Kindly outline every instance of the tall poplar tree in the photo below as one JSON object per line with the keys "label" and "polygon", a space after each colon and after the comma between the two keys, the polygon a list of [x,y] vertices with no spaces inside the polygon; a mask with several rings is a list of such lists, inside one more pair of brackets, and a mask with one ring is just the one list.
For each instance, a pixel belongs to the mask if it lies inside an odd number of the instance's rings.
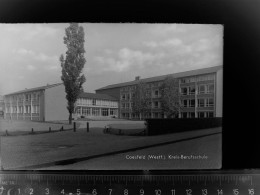
{"label": "tall poplar tree", "polygon": [[67,108],[69,112],[69,124],[73,123],[72,122],[72,115],[74,111],[76,102],[80,93],[84,91],[82,86],[86,79],[82,72],[86,61],[84,55],[85,51],[84,46],[84,30],[82,26],[80,26],[76,23],[71,23],[70,26],[65,29],[64,43],[67,47],[66,56],[65,60],[63,54],[61,55],[60,60],[62,69],[62,73],[61,80],[63,81],[65,88],[67,103]]}

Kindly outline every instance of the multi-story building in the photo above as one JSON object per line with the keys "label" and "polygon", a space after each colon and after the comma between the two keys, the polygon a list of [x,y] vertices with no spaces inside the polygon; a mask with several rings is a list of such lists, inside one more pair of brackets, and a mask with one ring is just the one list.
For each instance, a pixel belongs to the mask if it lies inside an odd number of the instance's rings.
{"label": "multi-story building", "polygon": [[108,117],[118,117],[118,101],[117,99],[106,94],[85,93],[84,93],[81,93],[76,103],[76,109],[75,113],[76,117],[95,118],[99,118],[99,117],[103,118]]}
{"label": "multi-story building", "polygon": [[[68,120],[69,114],[67,108],[67,103],[65,89],[63,83],[57,83],[59,84],[48,85],[30,89],[27,89],[5,95],[4,98],[4,118],[14,120],[22,120],[45,121]],[[118,103],[117,99],[108,95],[101,94],[87,93],[81,93],[76,103],[76,107],[74,117],[82,117],[80,116],[91,117],[118,117]]]}
{"label": "multi-story building", "polygon": [[69,115],[66,107],[67,105],[65,90],[64,86],[62,83],[47,85],[35,88],[27,89],[5,95],[4,98],[4,119],[21,120],[47,121],[60,120],[67,120]]}
{"label": "multi-story building", "polygon": [[133,103],[134,89],[139,82],[145,83],[146,86],[150,94],[150,107],[151,111],[146,114],[145,118],[164,118],[165,115],[161,107],[161,99],[160,86],[166,78],[170,76],[175,78],[178,80],[180,97],[179,100],[182,106],[179,115],[180,118],[190,118],[213,117],[222,117],[223,86],[223,66],[217,66],[183,72],[160,76],[142,79],[140,77],[136,77],[134,81],[110,85],[96,90],[96,93],[105,94],[109,94],[114,97],[120,99],[119,106],[119,116],[122,118],[139,118],[139,115],[134,114],[133,109]]}

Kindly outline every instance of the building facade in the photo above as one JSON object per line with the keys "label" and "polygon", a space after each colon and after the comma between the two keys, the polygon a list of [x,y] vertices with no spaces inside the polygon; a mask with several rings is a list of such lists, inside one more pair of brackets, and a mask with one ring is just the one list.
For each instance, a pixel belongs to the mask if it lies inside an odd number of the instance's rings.
{"label": "building facade", "polygon": [[223,97],[223,66],[213,67],[195,70],[160,76],[142,79],[140,77],[136,77],[134,81],[107,86],[96,90],[96,93],[106,93],[113,92],[115,97],[120,97],[119,106],[119,114],[120,118],[136,119],[140,117],[140,115],[133,113],[133,98],[136,85],[140,82],[144,83],[148,89],[150,100],[150,110],[143,118],[164,118],[166,117],[162,109],[161,102],[161,96],[160,87],[165,79],[170,76],[175,78],[178,80],[180,97],[179,100],[181,105],[181,109],[179,115],[180,118],[193,118],[216,117],[222,117]]}
{"label": "building facade", "polygon": [[5,95],[4,98],[4,118],[14,120],[24,120],[43,121],[66,120],[68,119],[67,103],[66,99],[65,88],[62,83],[57,83],[59,84],[48,85],[31,89],[27,89],[13,93]]}
{"label": "building facade", "polygon": [[117,118],[118,116],[118,100],[115,98],[111,96],[105,94],[85,93],[81,93],[76,103],[76,106],[75,113],[74,117],[81,118],[102,118],[113,117]]}
{"label": "building facade", "polygon": [[[65,89],[63,83],[57,83],[59,84],[48,85],[30,89],[27,89],[13,93],[8,94],[3,97],[4,117],[5,119],[14,120],[21,120],[44,121],[49,121],[68,120],[69,114],[67,108],[67,103]],[[108,95],[104,94],[82,93],[77,100],[75,109],[74,118],[88,117],[88,118],[111,117],[118,117],[118,103],[117,99]]]}
{"label": "building facade", "polygon": [[[130,119],[139,119],[140,115],[133,112],[134,99],[136,85],[143,82],[149,94],[149,111],[141,118],[165,118],[166,116],[162,108],[162,100],[160,87],[166,78],[170,76],[178,80],[179,102],[182,106],[178,116],[181,118],[193,118],[216,117],[222,117],[223,97],[223,67],[221,66],[207,68],[183,72],[160,76],[141,79],[137,76],[134,81],[110,85],[96,90],[96,93],[81,93],[77,101],[75,111],[74,118],[93,118],[116,117]],[[67,104],[65,88],[62,82],[57,84],[50,85],[29,89],[27,89],[13,93],[8,94],[3,96],[4,114],[4,118],[14,120],[26,120],[45,121],[68,120],[69,114],[67,108]]]}

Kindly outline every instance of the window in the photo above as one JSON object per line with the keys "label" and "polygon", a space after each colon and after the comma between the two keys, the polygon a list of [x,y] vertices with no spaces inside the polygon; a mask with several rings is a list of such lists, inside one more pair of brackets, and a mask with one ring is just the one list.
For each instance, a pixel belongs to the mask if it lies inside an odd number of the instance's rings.
{"label": "window", "polygon": [[183,107],[188,107],[188,100],[182,100],[182,103]]}
{"label": "window", "polygon": [[76,109],[76,114],[80,115],[81,113],[81,108],[79,107],[77,108]]}
{"label": "window", "polygon": [[187,95],[187,89],[188,88],[184,87],[182,88],[181,89],[181,94],[183,95]]}
{"label": "window", "polygon": [[28,94],[26,94],[26,101],[30,101],[30,95]]}
{"label": "window", "polygon": [[27,106],[27,113],[31,113],[31,106]]}
{"label": "window", "polygon": [[191,77],[190,80],[190,82],[195,82],[196,80],[196,78],[195,77]]}
{"label": "window", "polygon": [[195,107],[195,99],[191,99],[190,101],[189,99],[189,107]]}
{"label": "window", "polygon": [[207,118],[211,118],[214,117],[214,113],[212,112],[206,112],[206,116]]}
{"label": "window", "polygon": [[121,106],[123,108],[125,108],[125,103],[122,103]]}
{"label": "window", "polygon": [[198,112],[198,118],[210,118],[214,117],[214,112]]}
{"label": "window", "polygon": [[214,106],[214,102],[213,98],[209,98],[207,99],[206,100],[206,107],[210,107]]}
{"label": "window", "polygon": [[154,92],[154,96],[157,97],[159,96],[159,90],[155,90]]}
{"label": "window", "polygon": [[124,100],[126,99],[126,94],[122,94],[121,99]]}
{"label": "window", "polygon": [[195,86],[190,86],[188,87],[189,91],[188,89],[189,92],[189,95],[191,95],[195,94]]}
{"label": "window", "polygon": [[204,112],[198,112],[198,118],[205,118]]}
{"label": "window", "polygon": [[154,108],[158,108],[159,107],[159,103],[160,102],[156,101],[154,103]]}
{"label": "window", "polygon": [[195,118],[195,112],[189,112],[189,118]]}
{"label": "window", "polygon": [[130,100],[130,94],[127,94],[127,100]]}
{"label": "window", "polygon": [[182,106],[185,107],[195,107],[195,99],[185,99],[187,100],[182,100]]}
{"label": "window", "polygon": [[126,109],[129,109],[129,103],[126,103],[125,105]]}
{"label": "window", "polygon": [[122,113],[124,119],[125,118],[129,118],[129,113]]}
{"label": "window", "polygon": [[207,91],[209,93],[214,93],[214,84],[210,84],[206,87],[208,88]]}
{"label": "window", "polygon": [[23,107],[21,105],[19,108],[19,113],[23,113]]}
{"label": "window", "polygon": [[108,116],[108,108],[102,108],[102,116]]}
{"label": "window", "polygon": [[93,99],[92,101],[92,105],[96,105],[96,99]]}
{"label": "window", "polygon": [[100,116],[100,109],[98,108],[92,108],[92,115],[95,116]]}
{"label": "window", "polygon": [[116,109],[110,109],[110,113],[108,114],[112,115],[116,115]]}
{"label": "window", "polygon": [[135,93],[130,94],[132,95],[132,99],[136,98],[135,97]]}
{"label": "window", "polygon": [[204,103],[205,105],[204,101],[205,103],[204,99],[198,99],[198,107],[204,107],[205,106]]}
{"label": "window", "polygon": [[35,101],[36,99],[36,94],[34,92],[32,95],[32,100]]}
{"label": "window", "polygon": [[82,115],[89,116],[90,114],[90,108],[84,107],[82,109]]}
{"label": "window", "polygon": [[205,92],[205,85],[199,85],[199,94],[204,94]]}

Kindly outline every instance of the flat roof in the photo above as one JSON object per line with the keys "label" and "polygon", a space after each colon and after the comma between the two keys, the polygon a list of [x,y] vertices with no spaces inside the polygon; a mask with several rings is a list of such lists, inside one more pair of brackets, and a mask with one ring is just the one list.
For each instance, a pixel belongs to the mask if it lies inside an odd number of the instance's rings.
{"label": "flat roof", "polygon": [[21,93],[25,93],[34,91],[43,90],[57,86],[64,84],[62,83],[57,83],[55,84],[47,85],[39,87],[34,88],[26,89],[11,93],[5,95],[5,96],[18,94]]}
{"label": "flat roof", "polygon": [[193,70],[182,72],[170,74],[159,76],[152,77],[148,78],[141,79],[127,82],[115,84],[110,85],[97,89],[96,90],[96,91],[101,90],[115,88],[127,86],[132,85],[134,85],[141,81],[145,83],[152,82],[161,81],[165,79],[165,78],[169,76],[173,76],[175,78],[179,78],[192,76],[196,75],[207,74],[211,73],[216,72],[221,69],[223,68],[222,64],[221,66],[216,66],[200,69]]}

